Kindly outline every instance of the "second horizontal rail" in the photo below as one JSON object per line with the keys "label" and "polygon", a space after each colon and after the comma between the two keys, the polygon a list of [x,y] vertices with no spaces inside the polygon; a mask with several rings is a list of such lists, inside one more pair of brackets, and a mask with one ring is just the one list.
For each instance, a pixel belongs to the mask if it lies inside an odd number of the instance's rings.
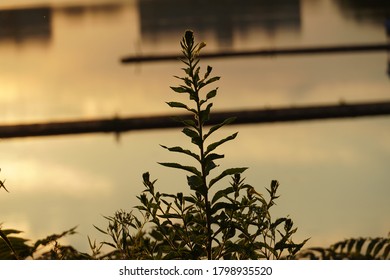
{"label": "second horizontal rail", "polygon": [[[230,111],[212,113],[207,124],[214,125],[222,122],[229,117],[235,117],[237,118],[233,124],[242,124],[265,123],[316,120],[323,119],[371,116],[390,115],[390,101],[385,102],[355,103],[329,105],[307,106],[266,109]],[[10,138],[64,135],[94,133],[120,133],[128,131],[154,129],[162,129],[179,127],[183,125],[168,115],[159,115],[161,116],[118,118],[75,121],[39,123],[11,125],[0,125],[0,139]],[[177,115],[183,119],[194,117],[190,115]]]}

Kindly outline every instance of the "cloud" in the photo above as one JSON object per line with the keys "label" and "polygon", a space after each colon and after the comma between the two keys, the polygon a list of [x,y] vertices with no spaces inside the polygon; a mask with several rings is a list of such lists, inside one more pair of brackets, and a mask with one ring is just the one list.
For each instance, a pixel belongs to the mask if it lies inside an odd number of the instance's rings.
{"label": "cloud", "polygon": [[52,192],[70,197],[82,197],[88,194],[108,194],[112,189],[112,183],[106,178],[96,174],[70,166],[52,162],[35,159],[19,159],[17,160],[11,160],[7,161],[7,182],[11,192],[24,193],[41,193],[48,194]]}

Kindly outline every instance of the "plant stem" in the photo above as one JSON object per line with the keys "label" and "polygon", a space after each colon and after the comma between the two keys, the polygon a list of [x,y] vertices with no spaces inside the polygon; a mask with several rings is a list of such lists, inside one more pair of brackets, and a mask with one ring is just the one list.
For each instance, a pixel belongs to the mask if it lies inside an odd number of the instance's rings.
{"label": "plant stem", "polygon": [[208,189],[206,177],[207,177],[206,170],[204,144],[203,125],[201,117],[201,106],[199,94],[199,86],[197,81],[195,77],[194,70],[193,62],[195,57],[191,54],[189,57],[190,76],[192,80],[194,90],[197,97],[195,101],[196,101],[197,109],[196,108],[197,114],[197,129],[199,134],[200,140],[200,147],[199,145],[200,153],[200,159],[202,179],[202,183],[204,187],[205,191],[204,198],[206,218],[206,236],[207,234],[206,249],[208,261],[212,259],[212,242],[211,219],[211,215],[210,202],[208,196]]}
{"label": "plant stem", "polygon": [[[199,118],[198,123],[199,121],[198,126],[200,136],[202,140],[201,141],[200,152],[201,158],[202,178],[203,182],[202,182],[205,188],[205,197],[204,195],[205,203],[206,220],[207,232],[207,246],[206,244],[207,256],[210,261],[212,258],[212,241],[211,220],[211,215],[210,202],[208,196],[208,188],[206,180],[206,169],[205,162],[204,147],[203,130],[201,121]],[[200,108],[199,99],[197,102],[197,108],[199,115],[201,110]]]}

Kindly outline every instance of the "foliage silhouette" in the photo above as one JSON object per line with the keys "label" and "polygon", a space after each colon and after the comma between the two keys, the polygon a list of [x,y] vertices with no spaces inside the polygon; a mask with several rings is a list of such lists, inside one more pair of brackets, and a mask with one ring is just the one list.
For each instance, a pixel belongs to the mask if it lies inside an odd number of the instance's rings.
{"label": "foliage silhouette", "polygon": [[67,236],[75,234],[75,227],[60,234],[53,234],[42,239],[37,240],[33,245],[29,245],[29,240],[16,236],[22,232],[18,230],[8,229],[0,230],[1,239],[0,240],[0,260],[11,259],[44,259],[48,260],[87,259],[92,259],[92,256],[80,252],[71,246],[64,246],[59,243],[58,240],[65,236]]}
{"label": "foliage silhouette", "polygon": [[370,238],[353,238],[347,239],[343,241],[338,242],[332,245],[328,248],[324,248],[318,247],[309,248],[299,253],[297,257],[302,259],[323,260],[340,260],[344,259],[355,260],[390,260],[390,232],[387,238],[382,237]]}
{"label": "foliage silhouette", "polygon": [[[143,174],[143,183],[146,189],[138,197],[141,204],[135,207],[141,214],[140,219],[132,212],[119,211],[112,217],[107,217],[109,224],[107,230],[97,229],[110,236],[113,242],[103,242],[115,249],[114,253],[104,256],[107,258],[160,259],[268,259],[293,258],[306,242],[294,243],[292,237],[296,230],[291,219],[287,217],[272,220],[270,210],[278,197],[277,190],[279,185],[278,181],[273,181],[267,191],[270,196],[268,200],[251,186],[245,183],[241,174],[248,168],[244,167],[228,168],[213,175],[219,166],[215,162],[225,157],[216,151],[227,142],[236,139],[238,132],[214,142],[209,142],[209,137],[222,127],[233,122],[235,118],[230,118],[206,130],[207,123],[211,116],[212,100],[217,96],[218,86],[202,92],[221,77],[211,75],[213,67],[207,66],[205,73],[201,74],[199,53],[207,45],[203,43],[195,44],[193,31],[186,31],[180,43],[183,55],[180,59],[184,64],[184,77],[174,76],[182,83],[178,86],[170,87],[173,91],[188,98],[187,104],[178,101],[166,102],[171,107],[189,112],[193,118],[177,119],[183,126],[182,132],[195,147],[195,151],[176,146],[172,147],[160,146],[171,152],[179,153],[196,161],[196,166],[189,166],[174,162],[164,162],[159,164],[166,167],[183,170],[187,173],[187,182],[190,192],[189,196],[183,193],[170,194],[157,191],[155,186],[156,180],[151,180],[149,172]],[[216,187],[224,177],[231,177],[230,185],[226,187]]]}

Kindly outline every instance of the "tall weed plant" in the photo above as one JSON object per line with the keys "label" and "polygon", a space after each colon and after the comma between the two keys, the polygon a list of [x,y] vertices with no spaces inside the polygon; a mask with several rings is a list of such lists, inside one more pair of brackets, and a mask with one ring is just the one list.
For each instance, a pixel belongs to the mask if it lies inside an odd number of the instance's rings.
{"label": "tall weed plant", "polygon": [[[213,105],[212,101],[217,95],[218,87],[211,86],[221,78],[212,74],[213,67],[209,66],[201,73],[199,54],[207,44],[203,43],[195,44],[193,31],[186,31],[180,43],[182,52],[183,76],[175,76],[181,83],[177,86],[170,87],[174,92],[187,98],[186,103],[176,101],[166,102],[171,108],[187,111],[189,117],[177,119],[182,125],[182,132],[194,146],[191,150],[179,146],[169,147],[161,145],[164,149],[191,159],[197,164],[190,166],[175,162],[161,162],[162,166],[183,171],[187,174],[187,188],[181,192],[172,194],[159,191],[156,186],[156,180],[153,180],[148,172],[143,174],[144,191],[137,197],[140,203],[135,207],[141,215],[119,210],[113,217],[107,217],[109,224],[107,230],[97,229],[111,237],[112,242],[103,242],[115,249],[104,258],[155,259],[292,259],[307,241],[295,243],[292,238],[298,228],[294,228],[292,219],[285,217],[273,219],[270,211],[278,197],[277,193],[279,185],[278,181],[272,181],[267,191],[267,198],[255,190],[253,186],[245,183],[242,174],[248,167],[238,167],[220,170],[217,162],[224,158],[224,154],[219,153],[218,149],[227,142],[234,140],[238,133],[231,134],[216,141],[210,141],[212,135],[225,126],[233,122],[235,118],[229,118],[219,124],[206,128],[209,120],[212,116],[211,112]],[[225,182],[224,177],[230,177],[230,184]]]}

